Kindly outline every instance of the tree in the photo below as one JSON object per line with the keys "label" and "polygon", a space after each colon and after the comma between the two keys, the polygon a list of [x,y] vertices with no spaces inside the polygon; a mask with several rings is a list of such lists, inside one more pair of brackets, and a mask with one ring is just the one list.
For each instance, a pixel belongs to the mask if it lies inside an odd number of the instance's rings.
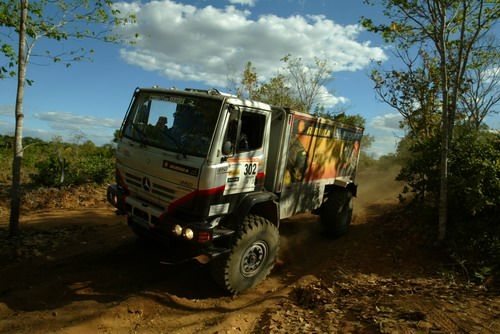
{"label": "tree", "polygon": [[[18,35],[17,69],[17,76],[18,80],[15,110],[15,139],[12,168],[11,207],[9,223],[10,234],[15,236],[19,231],[19,220],[21,197],[21,170],[23,155],[22,133],[24,116],[23,111],[23,103],[25,83],[32,84],[31,80],[26,79],[27,66],[33,56],[53,63],[64,62],[68,68],[72,62],[79,61],[93,53],[92,49],[88,50],[78,47],[69,51],[54,52],[49,49],[37,54],[33,52],[38,41],[46,39],[58,42],[70,40],[95,39],[107,42],[116,42],[120,39],[112,30],[114,25],[126,24],[135,20],[134,16],[121,16],[119,11],[114,9],[110,0],[42,0],[30,3],[26,0],[10,0],[0,3],[0,28],[8,33],[2,35],[12,39],[12,35]],[[7,60],[9,69],[2,65],[0,74],[3,78],[8,71],[10,76],[16,74],[13,70],[15,54],[14,49],[10,44],[3,42],[1,51]]]}
{"label": "tree", "polygon": [[300,110],[304,110],[304,106],[300,100],[296,96],[293,92],[287,81],[287,77],[279,73],[267,81],[262,83],[255,91],[255,99],[274,105],[280,106],[284,106],[293,109]]}
{"label": "tree", "polygon": [[313,65],[306,65],[302,59],[303,58],[294,58],[288,55],[281,59],[285,64],[285,71],[287,74],[289,83],[293,88],[298,99],[303,106],[305,112],[311,113],[314,107],[319,103],[318,99],[322,89],[325,85],[333,80],[332,71],[327,60],[323,59],[315,58]]}
{"label": "tree", "polygon": [[277,71],[276,75],[263,82],[259,82],[257,72],[251,61],[247,62],[243,71],[242,78],[239,85],[232,74],[228,74],[228,86],[230,90],[235,92],[239,96],[261,101],[274,105],[284,106],[305,112],[327,117],[332,118],[334,113],[340,113],[339,109],[333,113],[331,110],[325,111],[324,107],[321,103],[321,96],[326,90],[325,85],[333,80],[332,71],[327,60],[315,58],[313,64],[307,64],[300,58],[295,58],[290,55],[286,55],[281,60],[285,66]]}
{"label": "tree", "polygon": [[248,61],[243,72],[243,76],[241,82],[241,87],[237,91],[237,95],[240,96],[246,97],[250,99],[255,99],[254,93],[257,88],[258,84],[258,79],[256,70],[251,61]]}
{"label": "tree", "polygon": [[[410,52],[416,48],[425,50],[428,55],[435,59],[439,72],[439,89],[441,110],[440,170],[438,240],[442,241],[446,234],[446,226],[448,218],[448,159],[450,143],[453,137],[453,131],[456,120],[459,100],[464,87],[466,71],[469,67],[472,53],[478,46],[480,40],[486,35],[498,18],[500,7],[496,1],[484,0],[413,0],[409,1],[393,0],[384,0],[382,3],[384,7],[384,15],[393,21],[387,24],[375,25],[372,20],[363,18],[362,22],[369,30],[380,33],[388,41],[396,43],[396,48]],[[375,3],[370,0],[364,0],[368,3]]]}
{"label": "tree", "polygon": [[465,121],[469,128],[475,131],[479,130],[486,116],[498,113],[497,107],[500,100],[500,87],[499,83],[500,77],[500,52],[496,46],[498,45],[496,37],[485,38],[485,43],[476,50],[473,51],[471,65],[465,74],[465,83],[464,90],[460,97],[459,108],[465,117]]}
{"label": "tree", "polygon": [[440,109],[439,86],[439,71],[435,59],[432,59],[424,50],[420,49],[416,57],[409,54],[408,50],[401,51],[397,49],[394,53],[402,62],[403,68],[399,70],[393,69],[388,70],[378,69],[374,69],[371,74],[371,78],[375,84],[375,91],[378,99],[387,104],[399,112],[403,118],[403,127],[409,129],[408,135],[416,140],[427,139],[435,135],[439,127]]}
{"label": "tree", "polygon": [[10,221],[9,226],[11,235],[17,234],[19,229],[20,193],[21,168],[21,164],[23,156],[22,138],[23,124],[24,116],[22,112],[22,105],[24,97],[24,87],[26,71],[26,64],[27,58],[25,57],[26,53],[26,25],[28,10],[28,0],[19,2],[21,7],[19,25],[19,39],[18,62],[18,69],[17,92],[15,108],[15,130],[14,153],[12,168],[11,207]]}

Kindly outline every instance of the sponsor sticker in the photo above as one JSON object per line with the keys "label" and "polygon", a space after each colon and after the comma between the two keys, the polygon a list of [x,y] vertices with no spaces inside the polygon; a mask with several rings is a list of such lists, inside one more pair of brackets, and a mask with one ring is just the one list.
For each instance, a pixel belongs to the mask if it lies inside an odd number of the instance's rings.
{"label": "sponsor sticker", "polygon": [[209,215],[210,216],[229,213],[228,212],[229,210],[229,203],[224,203],[222,204],[210,205]]}
{"label": "sponsor sticker", "polygon": [[216,172],[218,175],[221,174],[226,174],[228,170],[227,166],[223,167],[217,168]]}
{"label": "sponsor sticker", "polygon": [[242,192],[246,192],[255,190],[255,182],[259,167],[259,163],[260,159],[256,158],[245,158],[243,159],[233,160],[228,163],[230,163],[227,174],[227,186],[225,190],[224,194],[238,193]]}
{"label": "sponsor sticker", "polygon": [[200,169],[196,168],[179,164],[164,160],[163,163],[163,168],[169,169],[172,170],[193,176],[198,176],[199,170]]}

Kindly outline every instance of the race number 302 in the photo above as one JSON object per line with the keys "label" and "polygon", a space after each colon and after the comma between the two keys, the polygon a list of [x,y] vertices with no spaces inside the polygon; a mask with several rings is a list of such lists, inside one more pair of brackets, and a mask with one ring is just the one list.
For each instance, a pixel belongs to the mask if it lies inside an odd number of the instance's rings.
{"label": "race number 302", "polygon": [[257,168],[257,164],[255,163],[249,163],[244,165],[245,170],[244,171],[244,175],[255,175],[256,173]]}

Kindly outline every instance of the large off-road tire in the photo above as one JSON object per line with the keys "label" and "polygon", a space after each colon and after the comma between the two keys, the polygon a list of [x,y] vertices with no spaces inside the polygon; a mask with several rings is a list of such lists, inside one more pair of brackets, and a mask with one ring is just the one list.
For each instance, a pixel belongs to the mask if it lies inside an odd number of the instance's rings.
{"label": "large off-road tire", "polygon": [[265,279],[271,271],[275,263],[279,248],[279,233],[277,228],[274,224],[262,217],[254,215],[248,215],[244,220],[241,229],[238,233],[231,247],[231,251],[216,258],[211,262],[211,270],[214,280],[227,291],[232,294],[236,294],[253,287]]}
{"label": "large off-road tire", "polygon": [[331,237],[338,237],[346,234],[349,228],[352,218],[353,207],[352,200],[352,194],[350,191],[342,189],[338,189],[329,194],[328,198],[322,205],[320,213],[320,220],[324,234]]}

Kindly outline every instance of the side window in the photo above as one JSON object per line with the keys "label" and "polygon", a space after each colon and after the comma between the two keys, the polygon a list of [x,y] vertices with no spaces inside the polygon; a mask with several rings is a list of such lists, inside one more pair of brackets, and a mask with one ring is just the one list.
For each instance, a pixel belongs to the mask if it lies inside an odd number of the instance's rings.
{"label": "side window", "polygon": [[255,113],[246,112],[244,111],[241,116],[241,128],[237,148],[237,153],[251,151],[259,149],[262,147],[263,137],[266,118],[264,115]]}
{"label": "side window", "polygon": [[236,145],[237,136],[238,132],[239,118],[239,113],[235,110],[231,110],[230,116],[227,127],[226,132],[224,139],[223,147],[222,151],[224,155],[231,155],[234,153],[234,149]]}

